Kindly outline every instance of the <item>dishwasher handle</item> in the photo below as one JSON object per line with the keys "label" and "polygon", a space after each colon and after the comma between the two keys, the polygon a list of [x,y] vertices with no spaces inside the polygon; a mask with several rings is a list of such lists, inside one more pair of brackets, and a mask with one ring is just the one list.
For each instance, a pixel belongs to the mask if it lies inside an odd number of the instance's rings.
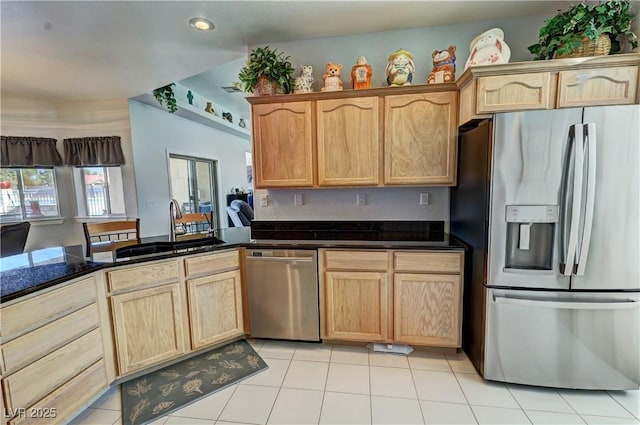
{"label": "dishwasher handle", "polygon": [[313,257],[273,257],[255,256],[257,257],[251,256],[246,256],[247,261],[265,261],[288,262],[300,262],[309,263],[313,262]]}

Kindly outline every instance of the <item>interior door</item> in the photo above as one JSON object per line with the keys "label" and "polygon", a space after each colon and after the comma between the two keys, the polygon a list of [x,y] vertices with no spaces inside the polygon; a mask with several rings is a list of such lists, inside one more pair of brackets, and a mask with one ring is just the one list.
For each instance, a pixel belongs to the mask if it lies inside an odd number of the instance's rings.
{"label": "interior door", "polygon": [[[584,123],[595,123],[596,133],[596,145],[595,200],[593,211],[593,218],[588,248],[579,253],[577,272],[581,270],[580,265],[584,262],[583,274],[572,277],[571,288],[582,290],[640,290],[640,199],[640,106],[632,105],[585,108]],[[586,237],[589,229],[585,226],[581,240]]]}
{"label": "interior door", "polygon": [[[490,217],[489,258],[489,274],[488,285],[494,286],[559,289],[568,289],[570,279],[559,274],[559,223],[548,227],[551,235],[544,238],[550,240],[543,254],[553,250],[548,269],[515,269],[507,267],[508,241],[519,236],[513,232],[520,230],[519,225],[512,223],[507,224],[507,206],[559,206],[559,194],[570,125],[581,123],[581,109],[565,109],[566,110],[516,112],[497,114],[494,124],[494,138]],[[517,249],[527,249],[536,250],[536,228],[532,226],[530,247],[523,247],[519,245]]]}

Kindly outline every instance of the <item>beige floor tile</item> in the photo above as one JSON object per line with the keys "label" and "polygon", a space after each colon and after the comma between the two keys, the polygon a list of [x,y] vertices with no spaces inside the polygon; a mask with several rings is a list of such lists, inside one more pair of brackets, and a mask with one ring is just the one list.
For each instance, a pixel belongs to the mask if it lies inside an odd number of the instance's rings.
{"label": "beige floor tile", "polygon": [[257,353],[264,343],[264,341],[257,339],[247,339],[247,341],[252,347]]}
{"label": "beige floor tile", "polygon": [[268,420],[268,424],[286,424],[297,425],[318,424],[324,393],[320,391],[294,389],[282,388],[279,393],[270,416]]}
{"label": "beige floor tile", "polygon": [[469,404],[474,405],[499,407],[504,408],[520,408],[507,388],[505,384],[488,381],[475,374],[458,373],[456,376]]}
{"label": "beige floor tile", "polygon": [[395,367],[400,368],[410,368],[407,360],[407,355],[403,354],[383,353],[377,353],[369,352],[369,364],[372,366]]}
{"label": "beige floor tile", "polygon": [[70,422],[70,425],[112,425],[120,421],[121,413],[120,411],[88,408],[78,416],[74,420]]}
{"label": "beige floor tile", "polygon": [[251,377],[241,381],[239,385],[257,385],[279,387],[281,386],[288,369],[291,361],[286,359],[277,359],[265,358],[264,360],[269,367],[267,369],[260,372]]}
{"label": "beige floor tile", "polygon": [[426,400],[442,402],[467,404],[467,401],[455,376],[452,372],[425,371],[423,370],[413,370],[412,373],[418,397],[421,400]]}
{"label": "beige floor tile", "polygon": [[329,362],[331,357],[332,345],[330,344],[306,343],[299,343],[296,348],[293,358],[295,360],[318,361]]}
{"label": "beige floor tile", "polygon": [[334,345],[332,351],[331,358],[331,362],[340,363],[357,364],[364,365],[368,365],[369,359],[368,354],[370,353],[366,347],[352,346]]}
{"label": "beige floor tile", "polygon": [[371,395],[407,398],[417,398],[417,396],[410,370],[407,369],[382,367],[370,366]]}
{"label": "beige floor tile", "polygon": [[429,370],[447,372],[451,372],[452,370],[448,362],[443,354],[439,353],[422,352],[414,351],[409,355],[408,360],[409,364],[412,369],[423,370]]}
{"label": "beige floor tile", "polygon": [[269,416],[279,390],[279,388],[261,386],[243,385],[239,385],[227,404],[219,418],[219,420],[231,422],[241,422],[253,424],[265,424]]}
{"label": "beige floor tile", "polygon": [[452,370],[457,373],[471,373],[478,374],[475,368],[464,352],[454,354],[445,354],[446,359],[447,359]]}
{"label": "beige floor tile", "polygon": [[425,422],[427,424],[461,424],[459,425],[473,424],[477,423],[469,405],[465,404],[446,403],[442,402],[428,401],[422,401],[421,399],[420,403]]}
{"label": "beige floor tile", "polygon": [[358,425],[371,423],[371,415],[370,396],[366,395],[325,392],[323,402],[319,424],[332,424],[339,425],[358,424]]}
{"label": "beige floor tile", "polygon": [[262,345],[258,351],[259,355],[264,359],[268,358],[285,359],[291,360],[296,348],[296,343],[290,342],[285,342],[264,340]]}
{"label": "beige floor tile", "polygon": [[330,363],[292,360],[284,380],[282,386],[288,388],[293,388],[315,390],[323,391],[326,383],[329,364]]}
{"label": "beige floor tile", "polygon": [[560,394],[579,415],[589,415],[628,418],[634,417],[605,391],[559,390]]}
{"label": "beige floor tile", "polygon": [[640,420],[636,419],[621,418],[613,417],[598,416],[588,415],[581,415],[581,418],[589,425],[640,425]]}
{"label": "beige floor tile", "polygon": [[334,363],[330,363],[326,387],[326,391],[365,394],[370,394],[369,366]]}
{"label": "beige floor tile", "polygon": [[96,408],[109,410],[122,411],[122,397],[121,390],[119,384],[111,389],[92,404],[90,408]]}
{"label": "beige floor tile", "polygon": [[213,425],[215,421],[211,420],[199,419],[174,416],[169,416],[167,421],[163,425]]}
{"label": "beige floor tile", "polygon": [[424,422],[418,400],[397,398],[376,396],[371,396],[372,424],[388,425],[391,424],[424,424]]}
{"label": "beige floor tile", "polygon": [[542,411],[573,414],[576,413],[562,397],[561,397],[556,389],[512,384],[508,384],[507,387],[522,409],[527,410]]}
{"label": "beige floor tile", "polygon": [[620,404],[633,415],[638,419],[640,419],[640,390],[630,390],[626,391],[609,391],[609,394]]}
{"label": "beige floor tile", "polygon": [[535,425],[574,425],[572,424],[584,425],[584,422],[579,415],[575,414],[541,411],[525,410],[525,413],[531,422]]}
{"label": "beige floor tile", "polygon": [[217,419],[220,414],[236,389],[238,385],[234,385],[219,391],[203,398],[171,413],[171,416],[175,416],[202,419],[213,420]]}
{"label": "beige floor tile", "polygon": [[495,425],[500,424],[510,425],[531,424],[529,419],[521,409],[512,409],[495,407],[479,406],[471,406],[471,407],[479,424]]}

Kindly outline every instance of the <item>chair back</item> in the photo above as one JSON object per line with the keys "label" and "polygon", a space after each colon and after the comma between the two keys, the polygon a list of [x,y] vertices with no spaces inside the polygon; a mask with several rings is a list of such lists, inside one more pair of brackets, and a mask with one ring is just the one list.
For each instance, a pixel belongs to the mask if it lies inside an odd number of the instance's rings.
{"label": "chair back", "polygon": [[175,219],[176,231],[176,235],[204,232],[214,228],[213,219],[213,214],[210,210],[209,212],[191,213],[182,213],[181,217]]}
{"label": "chair back", "polygon": [[0,230],[0,256],[3,257],[23,253],[31,224],[30,222],[23,222],[21,223],[1,225]]}
{"label": "chair back", "polygon": [[141,243],[140,234],[140,219],[134,220],[113,221],[96,223],[82,223],[83,227],[86,245],[86,257],[90,256],[93,251],[99,246],[99,251],[111,251],[116,249],[120,245],[118,242],[130,241],[132,243]]}

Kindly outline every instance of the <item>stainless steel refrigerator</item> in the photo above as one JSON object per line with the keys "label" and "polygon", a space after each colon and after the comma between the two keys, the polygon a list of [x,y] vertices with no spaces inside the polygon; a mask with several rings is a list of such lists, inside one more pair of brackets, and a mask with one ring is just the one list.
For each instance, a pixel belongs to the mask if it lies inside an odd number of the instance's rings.
{"label": "stainless steel refrigerator", "polygon": [[451,192],[451,233],[472,246],[473,259],[466,284],[464,346],[473,362],[486,379],[539,386],[592,389],[635,389],[640,385],[640,106],[630,105],[497,114],[492,124],[486,124],[460,136],[459,185]]}

